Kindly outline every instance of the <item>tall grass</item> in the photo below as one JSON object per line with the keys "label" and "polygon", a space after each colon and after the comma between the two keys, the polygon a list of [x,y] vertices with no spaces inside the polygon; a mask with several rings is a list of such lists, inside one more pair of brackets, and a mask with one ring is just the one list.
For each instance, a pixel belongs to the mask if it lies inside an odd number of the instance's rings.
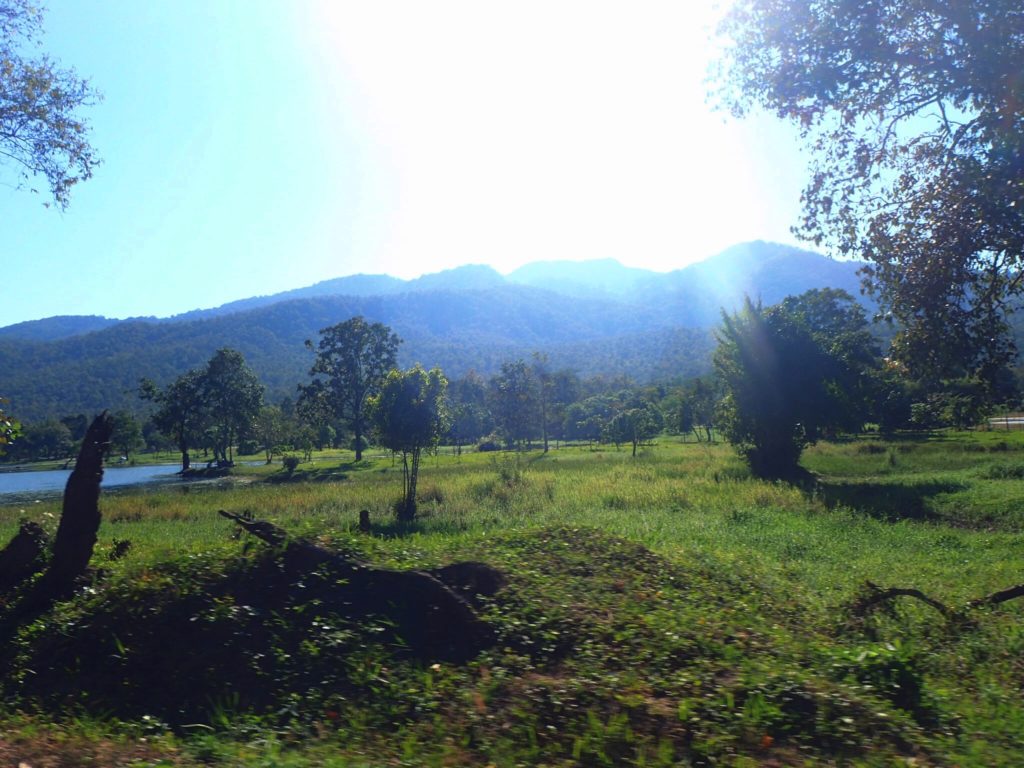
{"label": "tall grass", "polygon": [[[172,554],[238,546],[235,527],[217,515],[217,509],[254,514],[308,534],[326,538],[356,530],[359,510],[368,509],[378,535],[401,538],[441,558],[466,540],[498,531],[561,525],[598,528],[639,542],[673,558],[712,557],[727,567],[747,569],[825,594],[848,592],[865,579],[915,584],[959,600],[1019,579],[1015,564],[1024,552],[1017,532],[1024,517],[1024,488],[1006,480],[1007,457],[1024,448],[1018,437],[962,436],[919,442],[855,441],[809,449],[804,464],[819,476],[819,485],[806,488],[754,479],[728,446],[662,440],[633,459],[627,451],[564,448],[547,453],[442,455],[425,460],[422,472],[420,516],[412,526],[397,528],[391,511],[400,491],[400,471],[386,456],[364,462],[358,469],[337,473],[323,462],[287,481],[278,469],[223,485],[167,487],[152,491],[105,494],[98,558],[113,539],[131,539],[135,558],[157,561]],[[10,537],[22,517],[37,520],[53,529],[60,509],[57,500],[0,509],[0,537]],[[925,511],[890,509],[884,501],[902,493]]]}
{"label": "tall grass", "polygon": [[[418,520],[399,526],[392,511],[401,491],[401,469],[384,455],[354,465],[321,458],[290,476],[275,467],[245,469],[228,482],[106,494],[95,562],[115,585],[171,578],[157,564],[197,554],[196,562],[237,562],[253,542],[216,511],[250,512],[329,546],[356,547],[379,564],[423,568],[469,557],[492,562],[514,578],[509,595],[491,613],[507,644],[466,669],[439,670],[372,658],[371,672],[347,658],[371,693],[346,711],[349,721],[337,739],[319,732],[310,751],[277,755],[298,765],[317,764],[330,749],[375,743],[398,764],[459,764],[473,750],[495,764],[585,764],[677,764],[671,743],[653,736],[662,729],[711,762],[755,764],[771,743],[770,733],[800,732],[817,753],[771,752],[782,765],[828,755],[853,764],[889,764],[899,756],[898,740],[908,736],[934,750],[922,764],[1014,765],[1024,722],[1019,700],[1022,600],[1009,604],[956,634],[929,609],[911,603],[884,617],[885,643],[840,628],[847,606],[868,580],[883,586],[914,586],[952,606],[1021,581],[1024,492],[1018,488],[1024,436],[962,435],[911,441],[858,440],[816,446],[806,452],[807,482],[800,486],[754,479],[730,447],[662,439],[633,459],[628,451],[571,447],[548,452],[442,455],[423,461]],[[199,760],[256,765],[264,756],[212,737],[188,742]],[[58,501],[0,508],[0,539],[9,537],[25,517],[56,528]],[[817,701],[817,725],[783,711],[794,695]],[[223,722],[243,720],[223,700],[210,705]],[[107,558],[116,539],[133,543],[123,561]],[[358,534],[359,511],[370,510],[372,536]],[[914,720],[891,702],[914,694]],[[877,745],[881,757],[842,750]],[[372,719],[402,718],[390,731]],[[284,729],[281,739],[307,739]],[[893,679],[909,688],[893,693]]]}

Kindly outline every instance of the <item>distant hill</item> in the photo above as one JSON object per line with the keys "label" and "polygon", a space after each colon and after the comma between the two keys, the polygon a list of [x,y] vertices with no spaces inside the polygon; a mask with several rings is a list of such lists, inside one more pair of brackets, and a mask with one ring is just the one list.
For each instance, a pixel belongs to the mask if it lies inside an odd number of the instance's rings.
{"label": "distant hill", "polygon": [[35,341],[50,341],[88,333],[106,328],[122,321],[92,315],[90,316],[56,316],[39,320],[22,322],[0,328],[0,339],[8,338]]}
{"label": "distant hill", "polygon": [[547,261],[530,263],[510,273],[506,279],[513,283],[548,289],[568,296],[628,300],[640,285],[650,280],[656,280],[662,276],[650,270],[627,267],[613,259],[582,261]]}
{"label": "distant hill", "polygon": [[139,408],[135,392],[141,376],[165,383],[190,367],[201,365],[221,346],[240,350],[267,386],[272,401],[295,394],[297,384],[307,380],[312,355],[302,343],[317,336],[318,330],[358,314],[391,326],[405,341],[400,350],[400,364],[439,365],[452,377],[473,369],[485,376],[497,370],[502,362],[542,350],[556,367],[571,367],[584,376],[627,374],[641,382],[703,373],[708,369],[714,342],[710,329],[719,323],[721,308],[734,309],[746,295],[771,303],[813,287],[838,287],[857,293],[856,263],[832,261],[818,254],[768,243],[753,243],[735,247],[702,263],[666,274],[625,267],[612,260],[597,261],[591,270],[586,262],[537,262],[504,277],[487,266],[467,266],[407,281],[382,275],[355,275],[276,295],[250,299],[163,319],[52,318],[0,328],[0,393],[11,398],[11,410],[27,420],[112,407]]}

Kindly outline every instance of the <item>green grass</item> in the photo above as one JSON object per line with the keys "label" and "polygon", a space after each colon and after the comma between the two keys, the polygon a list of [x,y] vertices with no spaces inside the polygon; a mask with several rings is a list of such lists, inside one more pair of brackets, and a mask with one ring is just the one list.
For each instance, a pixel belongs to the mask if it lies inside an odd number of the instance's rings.
{"label": "green grass", "polygon": [[[1024,757],[1022,600],[979,614],[973,624],[953,627],[928,607],[907,600],[863,623],[846,610],[869,580],[883,586],[913,586],[952,606],[1020,582],[1024,551],[1023,437],[984,432],[895,441],[864,439],[812,447],[803,462],[815,479],[802,488],[756,480],[727,446],[660,441],[633,460],[626,450],[569,448],[548,453],[445,455],[423,461],[418,522],[399,528],[391,511],[401,489],[400,469],[384,456],[351,465],[351,455],[319,459],[288,478],[279,466],[243,468],[230,482],[107,495],[94,564],[108,574],[92,591],[63,606],[19,635],[11,696],[0,752],[19,739],[84,756],[107,750],[145,764],[340,765],[530,765],[817,764],[1018,765]],[[331,546],[358,550],[375,563],[426,568],[460,559],[482,559],[509,574],[510,584],[485,611],[502,640],[468,666],[425,667],[379,639],[374,623],[354,625],[330,606],[297,605],[272,621],[247,615],[245,594],[273,562],[266,550],[215,513],[248,511]],[[193,664],[195,653],[210,653],[209,669],[194,676],[198,699],[174,708],[147,687],[158,630],[171,626],[191,656],[169,647],[167,663]],[[23,516],[55,528],[58,502],[0,509],[0,541],[12,535]],[[277,658],[274,665],[246,667],[261,683],[243,687],[226,649]],[[375,536],[357,534],[358,510],[370,509]],[[106,559],[115,539],[132,540],[127,559]]]}

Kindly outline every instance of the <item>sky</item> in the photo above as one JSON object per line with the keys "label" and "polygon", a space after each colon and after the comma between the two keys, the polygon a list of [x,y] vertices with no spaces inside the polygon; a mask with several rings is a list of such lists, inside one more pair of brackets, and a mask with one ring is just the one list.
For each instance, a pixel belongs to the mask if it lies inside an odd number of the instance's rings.
{"label": "sky", "polygon": [[755,238],[791,244],[807,167],[793,129],[763,115],[738,121],[708,103],[708,69],[718,50],[713,27],[721,11],[714,2],[489,1],[195,0],[49,0],[42,49],[90,80],[104,100],[87,110],[94,145],[104,160],[92,179],[76,188],[67,211],[43,207],[46,197],[14,188],[13,168],[0,166],[0,201],[5,224],[0,234],[0,326],[54,315],[165,316],[356,273],[385,273],[408,278],[465,264],[490,264],[503,274],[534,260],[614,258],[627,265],[668,272]]}

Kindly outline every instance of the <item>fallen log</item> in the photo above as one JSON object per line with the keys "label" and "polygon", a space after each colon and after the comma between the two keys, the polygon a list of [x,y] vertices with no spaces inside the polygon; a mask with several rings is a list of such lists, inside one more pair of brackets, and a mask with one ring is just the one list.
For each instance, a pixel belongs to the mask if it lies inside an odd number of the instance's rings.
{"label": "fallen log", "polygon": [[996,592],[984,597],[972,601],[967,604],[971,608],[989,605],[995,605],[1024,596],[1024,583],[1020,585]]}
{"label": "fallen log", "polygon": [[[315,596],[354,618],[380,614],[394,623],[398,635],[414,654],[425,660],[466,661],[495,642],[494,629],[476,615],[468,601],[459,594],[492,594],[504,584],[504,578],[498,571],[482,563],[458,564],[433,572],[380,568],[322,547],[304,539],[291,537],[282,529],[271,523],[219,510],[220,514],[271,546],[282,548],[281,561],[285,574],[296,582],[301,580],[307,597]],[[331,577],[312,581],[309,576],[326,566]],[[453,588],[441,580],[445,574],[452,576]]]}
{"label": "fallen log", "polygon": [[929,597],[919,590],[912,588],[881,588],[867,580],[866,585],[868,593],[856,602],[853,607],[853,612],[858,615],[865,615],[878,605],[894,598],[903,596],[914,598],[930,606],[947,618],[952,615],[952,611],[942,603]]}
{"label": "fallen log", "polygon": [[897,597],[911,597],[932,607],[947,619],[962,618],[968,611],[981,607],[997,605],[1024,596],[1024,584],[1005,589],[970,601],[958,610],[950,607],[914,588],[882,588],[868,580],[865,584],[866,592],[851,605],[851,612],[858,617],[863,617],[879,606]]}

